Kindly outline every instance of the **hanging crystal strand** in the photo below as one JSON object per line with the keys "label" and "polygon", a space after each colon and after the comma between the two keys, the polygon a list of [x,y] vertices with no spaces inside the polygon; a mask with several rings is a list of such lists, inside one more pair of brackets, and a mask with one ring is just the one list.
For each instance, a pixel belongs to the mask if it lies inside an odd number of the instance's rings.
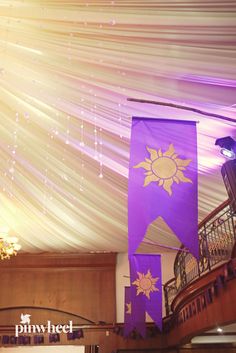
{"label": "hanging crystal strand", "polygon": [[[48,204],[47,206],[48,194],[48,171],[47,164],[44,167],[43,173],[44,175],[44,181],[43,179],[44,184],[43,199],[43,213],[46,214],[47,214],[47,210]],[[48,153],[48,149],[49,145],[47,142],[46,146],[46,150],[45,157],[46,163],[48,163],[49,158]]]}
{"label": "hanging crystal strand", "polygon": [[67,115],[67,120],[66,135],[66,142],[65,140],[66,145],[69,145],[70,141],[70,117],[71,116]]}
{"label": "hanging crystal strand", "polygon": [[100,134],[99,145],[99,170],[100,168],[99,173],[99,178],[103,178],[104,174],[103,176],[103,147],[102,132],[102,128],[99,129]]}
{"label": "hanging crystal strand", "polygon": [[[119,119],[118,117],[119,121],[119,131],[122,131],[122,124],[121,109],[121,103],[118,103],[118,110],[119,114],[118,112]],[[123,136],[121,133],[120,136],[121,140],[123,137]]]}
{"label": "hanging crystal strand", "polygon": [[84,190],[84,153],[83,149],[85,145],[84,142],[84,124],[83,120],[81,120],[80,129],[80,143],[79,143],[81,147],[80,151],[81,155],[81,161],[80,176],[80,180],[79,189],[82,193]]}
{"label": "hanging crystal strand", "polygon": [[10,179],[10,186],[9,195],[12,199],[13,197],[13,185],[15,177],[16,158],[16,154],[18,146],[17,142],[18,136],[18,128],[19,118],[19,114],[20,113],[16,112],[15,117],[15,123],[13,129],[13,143],[11,153],[11,158],[9,167]]}
{"label": "hanging crystal strand", "polygon": [[80,131],[80,146],[83,147],[85,146],[84,141],[84,124],[83,120],[81,120]]}
{"label": "hanging crystal strand", "polygon": [[[48,213],[50,207],[49,203],[53,198],[53,184],[52,179],[53,175],[50,171],[50,165],[51,147],[54,141],[54,137],[56,136],[54,133],[55,129],[54,125],[50,125],[48,130],[47,135],[46,145],[45,158],[44,177],[44,183],[43,204],[43,213],[46,214]],[[58,111],[57,110],[56,115],[57,120],[59,119],[60,115]]]}
{"label": "hanging crystal strand", "polygon": [[[99,164],[99,175],[98,173],[99,178],[103,178],[103,170],[102,151],[102,127],[101,129],[100,127],[98,132],[97,119],[97,105],[95,102],[94,109],[94,159],[97,160],[98,160]],[[97,96],[95,92],[94,97],[95,99],[95,101]]]}
{"label": "hanging crystal strand", "polygon": [[[59,126],[63,126],[64,129],[64,115],[63,117],[59,114],[58,110],[55,115],[56,115],[56,119],[57,121],[58,127],[55,128],[55,137],[59,136],[59,139],[62,136],[64,136],[63,131],[62,129],[61,132],[58,128]],[[66,158],[66,141],[67,137],[66,137],[64,142],[63,140],[63,145],[62,149],[63,151],[61,156],[61,160],[63,163],[64,165]],[[64,180],[68,180],[66,173],[65,174],[63,170],[60,177]]]}
{"label": "hanging crystal strand", "polygon": [[95,103],[94,108],[94,156],[95,160],[98,160],[98,137],[97,126],[97,122],[96,109],[97,107]]}

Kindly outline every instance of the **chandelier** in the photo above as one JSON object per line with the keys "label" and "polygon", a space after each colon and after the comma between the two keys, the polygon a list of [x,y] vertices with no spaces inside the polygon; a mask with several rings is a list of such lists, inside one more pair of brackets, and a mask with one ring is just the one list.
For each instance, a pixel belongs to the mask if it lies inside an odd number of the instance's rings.
{"label": "chandelier", "polygon": [[0,235],[0,256],[1,260],[8,259],[10,259],[11,256],[16,255],[17,255],[17,252],[21,249],[21,245],[19,244],[18,243],[18,238],[9,236],[7,232],[6,233],[1,232]]}

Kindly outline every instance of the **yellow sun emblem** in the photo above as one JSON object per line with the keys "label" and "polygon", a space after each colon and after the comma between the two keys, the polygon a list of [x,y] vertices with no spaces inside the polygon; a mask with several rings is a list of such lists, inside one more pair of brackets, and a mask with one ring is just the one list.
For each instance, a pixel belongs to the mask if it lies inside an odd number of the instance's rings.
{"label": "yellow sun emblem", "polygon": [[133,283],[132,281],[132,285],[136,285],[138,287],[136,288],[137,292],[136,295],[138,295],[141,293],[143,293],[149,300],[150,298],[150,292],[160,291],[159,290],[159,289],[155,287],[155,285],[159,278],[158,277],[154,278],[153,278],[151,273],[149,269],[146,275],[145,275],[141,273],[137,272],[138,277]]}
{"label": "yellow sun emblem", "polygon": [[131,302],[125,304],[126,306],[126,314],[131,314]]}
{"label": "yellow sun emblem", "polygon": [[192,160],[190,159],[185,159],[185,160],[178,158],[178,154],[176,154],[173,144],[170,144],[168,150],[163,153],[161,149],[157,150],[153,149],[146,146],[147,150],[150,154],[150,159],[146,158],[145,157],[145,161],[141,162],[132,168],[143,168],[148,172],[144,172],[146,176],[144,182],[144,188],[152,182],[158,182],[158,186],[162,186],[166,192],[167,191],[170,196],[172,195],[172,189],[171,189],[173,182],[180,183],[178,182],[192,183],[192,180],[184,176],[183,172]]}

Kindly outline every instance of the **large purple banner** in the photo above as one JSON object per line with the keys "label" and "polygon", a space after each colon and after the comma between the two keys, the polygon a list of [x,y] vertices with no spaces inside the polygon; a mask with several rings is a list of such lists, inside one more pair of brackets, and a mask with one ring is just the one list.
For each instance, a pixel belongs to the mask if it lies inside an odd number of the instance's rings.
{"label": "large purple banner", "polygon": [[134,254],[142,241],[149,225],[156,220],[160,215],[167,224],[185,246],[198,259],[198,223],[197,186],[197,155],[196,122],[171,120],[144,118],[132,118],[132,126],[130,152],[129,182],[128,191],[128,229],[129,255]]}

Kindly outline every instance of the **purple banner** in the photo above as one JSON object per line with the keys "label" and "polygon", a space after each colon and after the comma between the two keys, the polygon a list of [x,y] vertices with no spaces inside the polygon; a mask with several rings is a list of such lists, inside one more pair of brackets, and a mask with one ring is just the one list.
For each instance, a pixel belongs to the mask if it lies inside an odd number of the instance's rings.
{"label": "purple banner", "polygon": [[149,225],[156,220],[160,215],[164,220],[179,239],[190,251],[198,259],[198,217],[197,194],[197,157],[196,122],[143,118],[133,118],[132,125],[130,152],[129,182],[128,191],[128,227],[129,255],[134,254],[142,241]]}
{"label": "purple banner", "polygon": [[[135,330],[140,333],[144,338],[146,334],[145,319],[145,312],[144,301],[140,298],[131,304],[131,287],[125,287],[125,295],[124,316],[125,321],[124,328],[124,337],[128,337],[130,333],[134,330]],[[141,301],[141,306],[140,304]]]}
{"label": "purple banner", "polygon": [[127,337],[133,329],[134,328],[132,324],[131,315],[131,291],[130,287],[125,287],[125,293],[124,310],[124,336]]}
{"label": "purple banner", "polygon": [[[137,316],[147,312],[159,328],[162,329],[162,287],[161,264],[161,259],[160,255],[140,254],[136,254],[129,257],[130,266],[131,286],[131,303],[132,313],[131,318],[134,327],[135,325],[135,321]],[[140,333],[143,335],[144,332],[141,324],[139,322],[139,330],[141,326],[142,331]],[[136,316],[132,315],[134,310],[136,312]],[[145,326],[145,317],[143,323]]]}

